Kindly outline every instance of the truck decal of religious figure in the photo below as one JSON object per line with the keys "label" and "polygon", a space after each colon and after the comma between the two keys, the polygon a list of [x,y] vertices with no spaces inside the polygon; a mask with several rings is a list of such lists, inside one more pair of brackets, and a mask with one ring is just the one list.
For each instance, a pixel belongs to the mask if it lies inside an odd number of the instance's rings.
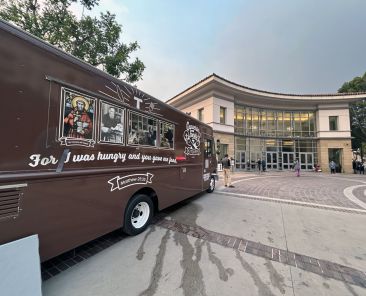
{"label": "truck decal of religious figure", "polygon": [[[95,100],[89,98],[83,95],[75,93],[65,89],[63,89],[63,98],[64,96],[63,105],[64,110],[63,123],[63,131],[60,139],[63,145],[74,145],[76,144],[84,146],[90,146],[94,145],[94,131],[93,124],[94,112],[94,108]],[[73,140],[77,138],[77,141]]]}

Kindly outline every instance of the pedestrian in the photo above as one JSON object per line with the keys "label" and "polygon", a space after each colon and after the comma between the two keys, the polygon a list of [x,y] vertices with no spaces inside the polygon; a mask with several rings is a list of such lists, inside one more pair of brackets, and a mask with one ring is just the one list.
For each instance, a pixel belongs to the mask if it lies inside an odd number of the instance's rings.
{"label": "pedestrian", "polygon": [[263,172],[266,171],[266,161],[264,160],[262,160],[262,170]]}
{"label": "pedestrian", "polygon": [[365,163],[363,162],[361,162],[360,173],[360,174],[364,174],[365,168]]}
{"label": "pedestrian", "polygon": [[354,173],[355,174],[356,174],[356,170],[357,166],[356,168],[356,162],[354,158],[352,161],[352,166]]}
{"label": "pedestrian", "polygon": [[329,165],[331,173],[331,174],[335,174],[336,168],[336,163],[332,160]]}
{"label": "pedestrian", "polygon": [[361,162],[359,161],[357,161],[356,164],[357,173],[361,174]]}
{"label": "pedestrian", "polygon": [[257,164],[258,170],[260,174],[261,171],[262,163],[261,159],[258,159]]}
{"label": "pedestrian", "polygon": [[225,187],[229,187],[231,188],[235,187],[231,184],[231,162],[229,156],[228,158],[228,154],[225,154],[224,158],[222,160],[222,164],[224,172],[224,179]]}
{"label": "pedestrian", "polygon": [[298,160],[296,160],[294,165],[294,169],[296,173],[296,176],[299,177],[300,177],[300,164]]}

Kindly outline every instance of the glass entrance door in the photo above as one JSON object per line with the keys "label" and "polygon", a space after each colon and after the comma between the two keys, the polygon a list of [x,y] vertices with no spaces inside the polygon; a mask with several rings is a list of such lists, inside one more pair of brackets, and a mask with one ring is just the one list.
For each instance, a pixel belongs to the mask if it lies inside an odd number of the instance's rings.
{"label": "glass entrance door", "polygon": [[266,155],[267,169],[277,169],[278,167],[278,163],[277,152],[266,152]]}
{"label": "glass entrance door", "polygon": [[314,166],[313,157],[313,153],[308,153],[310,152],[305,153],[304,152],[300,153],[300,159],[301,169],[306,170],[312,170]]}
{"label": "glass entrance door", "polygon": [[288,170],[292,169],[293,164],[295,159],[295,153],[291,152],[283,152],[282,155],[282,167],[284,170]]}
{"label": "glass entrance door", "polygon": [[236,155],[235,161],[236,169],[239,169],[244,170],[246,168],[245,155],[245,151],[238,151],[237,150]]}

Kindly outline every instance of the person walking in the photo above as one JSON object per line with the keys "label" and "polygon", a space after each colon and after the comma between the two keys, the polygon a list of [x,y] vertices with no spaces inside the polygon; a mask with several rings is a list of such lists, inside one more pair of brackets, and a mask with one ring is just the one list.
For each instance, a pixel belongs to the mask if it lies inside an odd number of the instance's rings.
{"label": "person walking", "polygon": [[266,161],[264,160],[262,160],[262,170],[263,172],[266,171]]}
{"label": "person walking", "polygon": [[228,158],[228,154],[225,154],[225,155],[221,162],[222,162],[222,164],[224,172],[224,179],[225,187],[229,187],[232,188],[235,186],[231,185],[231,162],[229,156]]}
{"label": "person walking", "polygon": [[365,170],[365,164],[362,160],[360,170],[360,174],[364,174]]}
{"label": "person walking", "polygon": [[258,159],[257,164],[258,170],[260,175],[262,163],[261,159]]}
{"label": "person walking", "polygon": [[331,174],[335,174],[336,168],[336,163],[332,160],[329,165],[331,172]]}
{"label": "person walking", "polygon": [[357,170],[356,161],[354,158],[352,161],[352,166],[354,173],[355,175],[356,173],[356,168]]}
{"label": "person walking", "polygon": [[298,160],[296,160],[294,165],[294,169],[296,173],[296,176],[299,177],[300,177],[300,164]]}

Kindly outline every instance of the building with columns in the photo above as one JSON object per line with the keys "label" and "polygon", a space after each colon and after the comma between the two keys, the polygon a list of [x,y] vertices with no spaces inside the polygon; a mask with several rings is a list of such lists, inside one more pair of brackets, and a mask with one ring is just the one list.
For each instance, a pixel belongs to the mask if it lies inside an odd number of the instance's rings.
{"label": "building with columns", "polygon": [[329,162],[333,159],[336,163],[338,172],[352,173],[352,154],[349,109],[349,103],[366,98],[366,93],[324,94],[305,95],[276,93],[254,89],[232,82],[213,73],[166,102],[171,105],[211,126],[217,143],[220,159],[226,153],[235,159],[235,169],[240,170],[255,170],[258,159],[264,160],[267,170],[290,170],[295,160],[299,160],[303,170],[312,170],[315,165],[319,165],[323,171],[329,171]]}

